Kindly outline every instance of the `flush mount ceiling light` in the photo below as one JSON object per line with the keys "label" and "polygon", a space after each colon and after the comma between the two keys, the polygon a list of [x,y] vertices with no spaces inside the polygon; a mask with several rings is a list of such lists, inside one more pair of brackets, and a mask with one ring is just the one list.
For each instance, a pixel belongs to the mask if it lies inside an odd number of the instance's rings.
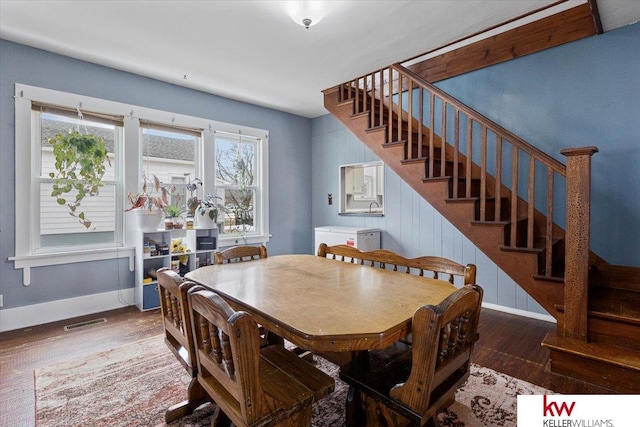
{"label": "flush mount ceiling light", "polygon": [[329,10],[329,1],[298,0],[300,1],[285,1],[280,4],[285,13],[290,16],[292,20],[298,24],[303,26],[308,29],[312,26],[320,22],[322,18],[328,14]]}

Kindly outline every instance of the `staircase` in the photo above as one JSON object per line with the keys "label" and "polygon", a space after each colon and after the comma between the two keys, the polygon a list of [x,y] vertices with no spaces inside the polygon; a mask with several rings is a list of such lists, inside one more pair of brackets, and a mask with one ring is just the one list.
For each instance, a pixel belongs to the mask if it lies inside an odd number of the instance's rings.
{"label": "staircase", "polygon": [[[325,107],[407,183],[445,217],[542,306],[559,321],[557,332],[546,337],[542,344],[550,349],[550,368],[553,372],[578,378],[620,392],[640,392],[640,268],[612,266],[589,250],[590,157],[598,150],[594,147],[562,150],[568,161],[566,166],[437,88],[397,63],[324,91]],[[558,199],[566,199],[566,230],[556,224],[564,221],[565,202],[554,211]]]}

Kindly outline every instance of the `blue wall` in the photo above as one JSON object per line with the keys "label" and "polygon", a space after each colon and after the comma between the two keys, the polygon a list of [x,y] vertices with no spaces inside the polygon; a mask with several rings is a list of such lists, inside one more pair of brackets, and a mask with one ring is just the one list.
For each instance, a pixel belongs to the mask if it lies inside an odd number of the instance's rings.
{"label": "blue wall", "polygon": [[640,22],[601,35],[588,38],[441,82],[437,86],[565,164],[567,159],[559,153],[561,149],[571,147],[597,146],[600,150],[592,158],[592,224],[591,249],[612,264],[640,266]]}
{"label": "blue wall", "polygon": [[22,270],[16,270],[7,258],[14,255],[15,232],[14,185],[14,83],[20,83],[126,103],[263,129],[270,130],[270,231],[273,236],[268,246],[270,254],[307,252],[312,242],[309,232],[311,228],[311,196],[310,192],[311,172],[310,119],[220,97],[97,65],[92,64],[6,41],[0,40],[0,208],[0,292],[4,297],[4,309],[132,287],[134,280],[126,259],[87,263],[70,264],[32,269],[31,285],[27,287],[22,286]]}
{"label": "blue wall", "polygon": [[[630,26],[440,82],[438,86],[463,102],[564,163],[566,159],[559,153],[562,148],[596,145],[600,150],[592,159],[592,249],[610,263],[640,266],[640,47],[640,22]],[[337,216],[337,204],[327,205],[327,194],[332,193],[337,201],[338,187],[338,168],[340,164],[378,160],[369,150],[336,120],[328,115],[313,120],[312,132],[313,160],[312,226],[343,225],[381,228],[383,247],[411,256],[430,254],[449,257],[464,263],[474,262],[478,267],[478,281],[485,289],[485,301],[517,309],[544,313],[543,309],[475,247],[444,218],[386,167],[385,174],[385,216],[381,218]]]}

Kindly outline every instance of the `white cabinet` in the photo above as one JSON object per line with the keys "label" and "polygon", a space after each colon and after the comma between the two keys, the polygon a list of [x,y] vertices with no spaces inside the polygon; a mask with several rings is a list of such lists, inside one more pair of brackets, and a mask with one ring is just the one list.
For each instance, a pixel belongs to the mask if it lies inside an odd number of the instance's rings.
{"label": "white cabinet", "polygon": [[147,231],[137,231],[135,267],[135,300],[137,307],[141,310],[149,310],[159,307],[159,297],[155,272],[162,267],[172,268],[181,275],[200,266],[213,264],[213,254],[217,248],[218,234],[218,228],[205,228],[203,229],[182,229]]}
{"label": "white cabinet", "polygon": [[315,254],[320,243],[325,243],[329,246],[337,245],[339,244],[352,246],[364,251],[368,251],[380,249],[380,230],[354,227],[329,226],[315,227]]}
{"label": "white cabinet", "polygon": [[345,192],[349,194],[362,194],[365,192],[364,177],[364,168],[349,168],[346,171]]}

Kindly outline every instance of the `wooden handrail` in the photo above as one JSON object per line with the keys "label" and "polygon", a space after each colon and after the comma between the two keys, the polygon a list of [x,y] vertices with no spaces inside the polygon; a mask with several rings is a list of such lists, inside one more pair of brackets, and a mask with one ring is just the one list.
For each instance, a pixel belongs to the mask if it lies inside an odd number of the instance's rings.
{"label": "wooden handrail", "polygon": [[529,154],[533,155],[535,158],[563,176],[566,176],[566,167],[560,162],[522,139],[490,119],[474,110],[455,98],[433,85],[423,80],[417,75],[399,64],[393,64],[391,68],[406,76],[425,89],[435,94],[449,103],[455,104],[457,109],[464,112],[468,115],[473,117],[476,122],[484,124],[487,128],[511,141],[511,143]]}

